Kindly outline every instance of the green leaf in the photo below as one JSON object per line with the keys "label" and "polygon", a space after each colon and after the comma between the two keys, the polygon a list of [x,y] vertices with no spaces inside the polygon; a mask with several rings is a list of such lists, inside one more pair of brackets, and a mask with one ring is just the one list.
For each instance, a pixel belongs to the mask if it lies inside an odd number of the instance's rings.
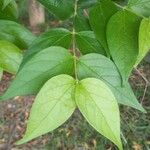
{"label": "green leaf", "polygon": [[75,92],[75,98],[77,105],[79,108],[81,112],[86,119],[97,131],[117,145],[120,150],[123,150],[120,137],[120,121],[119,110],[117,102],[114,96],[109,88],[105,83],[98,79],[92,78],[88,78],[79,82],[79,84],[77,84]]}
{"label": "green leaf", "polygon": [[3,0],[3,9],[13,1],[14,0]]}
{"label": "green leaf", "polygon": [[128,4],[128,8],[132,10],[134,12],[138,14],[143,16],[148,17],[150,16],[150,1],[148,0],[129,0]]}
{"label": "green leaf", "polygon": [[46,8],[60,19],[64,20],[68,18],[73,14],[74,10],[74,1],[72,0],[37,0],[42,4],[46,7]]}
{"label": "green leaf", "polygon": [[139,31],[139,52],[136,64],[137,66],[140,62],[148,52],[150,49],[150,19],[146,19],[146,18],[142,20]]}
{"label": "green leaf", "polygon": [[31,43],[32,43],[35,38],[35,36],[29,31],[25,28],[19,24],[15,22],[6,20],[0,20],[0,39],[2,40],[6,40],[13,43],[19,47],[19,48],[24,49],[28,48]]}
{"label": "green leaf", "polygon": [[99,54],[88,54],[86,55],[81,57],[78,62],[77,65],[77,70],[78,78],[81,79],[92,77],[97,78],[104,81],[110,88],[114,94],[118,102],[118,103],[132,107],[139,110],[143,112],[145,112],[145,111],[141,105],[138,102],[129,84],[127,82],[126,84],[123,88],[121,85],[121,78],[119,73],[115,65],[111,60],[104,56]]}
{"label": "green leaf", "polygon": [[0,19],[16,20],[17,20],[18,16],[18,12],[17,5],[15,1],[13,1],[10,3],[4,8],[4,4],[3,1],[5,0],[1,0],[0,3]]}
{"label": "green leaf", "polygon": [[61,29],[53,29],[49,31],[46,32],[40,36],[35,40],[33,42],[30,46],[28,50],[26,52],[24,56],[23,63],[22,61],[21,67],[22,69],[22,67],[28,60],[32,58],[32,56],[36,54],[38,52],[42,50],[51,46],[60,46],[68,49],[69,48],[71,44],[72,36],[71,32],[67,30],[62,28],[63,29],[59,28]]}
{"label": "green leaf", "polygon": [[43,50],[33,56],[24,66],[18,73],[16,77],[6,92],[0,99],[4,100],[13,97],[20,95],[26,95],[37,94],[45,82],[52,77],[53,77],[60,74],[67,74],[72,75],[73,73],[74,67],[73,58],[71,54],[65,49],[61,47],[50,47],[48,48]]}
{"label": "green leaf", "polygon": [[17,71],[22,60],[22,54],[19,48],[17,47],[13,44],[9,42],[0,40],[0,67],[4,69],[6,71],[10,73],[15,74]]}
{"label": "green leaf", "polygon": [[89,24],[89,19],[86,17],[82,15],[76,15],[74,20],[74,24],[76,32],[85,31],[91,30],[90,23]]}
{"label": "green leaf", "polygon": [[123,82],[123,84],[125,84],[129,77],[132,70],[135,64],[137,58],[138,52],[138,35],[141,18],[140,18],[134,14],[126,10],[125,10],[117,12],[115,15],[113,15],[108,23],[107,30],[107,39],[110,52],[112,57],[122,76]]}
{"label": "green leaf", "polygon": [[25,135],[21,140],[16,143],[18,144],[22,144],[31,140],[39,136],[49,132],[55,129],[65,122],[72,114],[74,111],[76,107],[75,101],[72,97],[72,92],[74,92],[75,81],[71,76],[65,75],[60,75],[55,77],[54,77],[46,82],[46,83],[39,92],[31,109],[29,120],[27,125],[27,129]]}
{"label": "green leaf", "polygon": [[3,70],[4,69],[0,68],[0,81],[1,81],[3,74]]}
{"label": "green leaf", "polygon": [[90,23],[93,30],[96,36],[96,37],[104,48],[105,48],[106,51],[108,56],[110,56],[108,47],[106,37],[106,27],[109,20],[112,15],[118,11],[118,9],[116,5],[112,2],[109,0],[101,0],[103,1],[96,3],[98,4],[94,6],[91,10],[89,14],[90,19]]}
{"label": "green leaf", "polygon": [[92,53],[96,52],[94,53],[99,53],[105,55],[105,51],[98,41],[96,39],[93,32],[91,31],[83,31],[76,34],[76,43],[78,47],[78,48],[81,52],[83,54]]}
{"label": "green leaf", "polygon": [[85,0],[79,0],[78,3],[79,10],[80,9],[86,9],[91,7],[96,4],[97,0],[87,0],[89,1]]}

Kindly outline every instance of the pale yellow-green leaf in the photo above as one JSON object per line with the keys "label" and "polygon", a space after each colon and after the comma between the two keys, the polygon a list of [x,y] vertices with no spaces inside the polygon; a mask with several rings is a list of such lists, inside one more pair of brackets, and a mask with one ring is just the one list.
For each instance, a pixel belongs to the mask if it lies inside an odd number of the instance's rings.
{"label": "pale yellow-green leaf", "polygon": [[74,101],[72,96],[72,92],[74,92],[75,81],[71,76],[67,75],[60,75],[52,78],[48,81],[46,83],[42,88],[40,92],[39,92],[31,109],[29,120],[27,125],[27,129],[25,135],[22,140],[16,143],[18,144],[22,144],[31,140],[39,136],[49,132],[55,129],[65,122],[72,114],[74,111],[76,107],[76,105]]}
{"label": "pale yellow-green leaf", "polygon": [[150,18],[148,19],[146,18],[142,20],[139,31],[139,52],[136,64],[137,66],[140,62],[148,52],[150,49]]}
{"label": "pale yellow-green leaf", "polygon": [[18,47],[11,43],[7,41],[0,40],[0,67],[2,68],[6,71],[10,73],[15,74],[17,71],[22,60],[22,53],[20,49]]}
{"label": "pale yellow-green leaf", "polygon": [[81,80],[76,87],[75,94],[75,99],[78,107],[83,115],[87,120],[97,131],[117,145],[120,150],[122,150],[122,146],[120,136],[120,121],[119,110],[117,102],[114,96],[111,91],[105,83],[98,79],[92,78],[88,78]]}

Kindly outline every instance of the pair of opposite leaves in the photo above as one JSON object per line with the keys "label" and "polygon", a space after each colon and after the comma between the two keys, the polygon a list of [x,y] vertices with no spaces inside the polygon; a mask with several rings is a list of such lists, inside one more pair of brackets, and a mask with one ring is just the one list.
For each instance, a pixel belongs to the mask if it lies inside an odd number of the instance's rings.
{"label": "pair of opposite leaves", "polygon": [[[33,77],[35,70],[32,69],[35,68],[37,69],[36,71],[43,71],[38,69],[37,66],[42,67],[42,68],[47,66],[45,65],[50,63],[49,59],[50,61],[51,59],[51,65],[48,67],[51,67],[46,69],[52,69],[54,66],[55,70],[49,70],[49,74],[51,72],[54,76],[53,71],[59,74],[59,66],[58,64],[55,64],[55,62],[53,67],[51,66],[55,61],[58,63],[62,64],[63,57],[65,59],[67,59],[64,64],[60,67],[60,68],[65,70],[66,72],[64,73],[68,73],[71,74],[68,71],[68,69],[70,70],[70,68],[69,68],[67,68],[66,63],[71,66],[71,71],[72,73],[73,65],[73,58],[68,52],[68,51],[60,47],[52,47],[47,49],[46,49],[38,53],[22,68],[20,72],[23,70],[24,70],[22,73],[23,76],[18,80],[16,79],[18,83],[22,88],[21,91],[26,91],[23,89],[29,89],[34,88],[33,82],[36,84],[40,84],[41,81],[43,85],[43,81],[42,80],[38,80],[37,83],[34,79],[36,78],[31,79],[31,77]],[[111,137],[109,132],[108,128],[110,127],[108,126],[105,131],[103,124],[102,127],[95,125],[95,128],[101,133],[105,136],[107,137],[115,143],[120,147],[121,147],[120,142],[120,133],[118,137],[118,135],[116,131],[116,135],[112,135],[115,133],[112,133]],[[29,86],[31,88],[27,88],[26,86],[19,84],[26,78],[28,78],[33,81]],[[32,134],[26,139],[25,137],[25,141],[28,139],[36,137],[39,133],[44,134],[44,132],[45,130],[39,129],[38,131],[33,134],[32,136]],[[104,118],[99,115],[98,114],[98,119],[102,119],[100,121],[104,120],[105,121],[109,115],[106,114],[105,118]],[[47,59],[47,62],[46,64],[43,64],[39,62],[41,65],[38,64],[38,61],[44,62],[44,63],[46,62]],[[40,120],[39,119],[36,125],[39,126],[39,123],[42,121]],[[45,71],[43,75],[39,74],[37,75],[42,76],[43,79],[44,77]],[[31,129],[35,127],[36,126],[29,125]],[[32,124],[36,121],[31,119],[31,122]],[[114,128],[118,127],[118,122]],[[107,109],[103,108],[105,111],[103,112],[104,114]],[[41,116],[36,113],[36,119],[38,115],[39,116]],[[63,76],[61,77],[65,79],[66,76]],[[26,85],[30,84],[28,83],[30,82],[26,82]],[[48,74],[45,75],[48,76],[49,79],[50,77]],[[18,92],[18,88],[17,90],[15,88],[15,92],[16,91]],[[46,109],[41,107],[41,109],[45,110]],[[47,126],[44,126],[44,129],[46,129]],[[34,62],[36,65],[36,67],[34,67]],[[40,87],[39,85],[35,85],[35,86],[39,86],[38,88]],[[70,105],[69,103],[67,104],[66,102],[66,105]],[[62,81],[63,80],[60,80],[60,84]],[[55,94],[59,96],[56,92]],[[45,55],[48,58],[46,59]],[[93,60],[96,60],[94,57]],[[41,133],[39,130],[42,130]],[[30,74],[30,70],[32,73]],[[49,115],[51,116],[51,112]],[[56,122],[56,126],[57,128],[57,124]],[[98,59],[101,60],[102,62],[102,59]],[[58,81],[58,77],[57,80],[55,81]],[[43,118],[42,114],[41,117]],[[40,117],[37,118],[41,119]],[[103,56],[102,56],[102,57],[106,58]],[[72,65],[70,65],[71,62]],[[63,68],[62,66],[63,66],[65,67]],[[27,72],[26,73],[26,74],[23,73]],[[30,75],[32,75],[31,76],[27,76]],[[55,99],[54,96],[53,99]],[[108,107],[110,105],[109,103]],[[57,106],[56,110],[58,108]],[[54,110],[55,112],[57,111],[55,110]],[[118,117],[115,118],[118,119]],[[60,122],[59,126],[61,124]],[[117,140],[114,139],[118,138],[117,139]],[[57,66],[57,65],[58,65],[58,69]],[[67,109],[66,112],[67,114]],[[31,113],[32,115],[32,110]],[[39,112],[41,113],[40,110]],[[117,115],[119,116],[118,113]],[[52,127],[51,130],[53,129]],[[55,58],[56,56],[56,60]],[[100,62],[99,64],[101,64]],[[18,74],[17,76],[19,76]],[[36,99],[35,101],[37,101]],[[58,110],[60,110],[59,108]],[[47,113],[46,111],[45,113]],[[69,61],[70,60],[72,61]],[[93,80],[92,81],[93,83]],[[35,89],[36,91],[36,88]],[[45,98],[46,100],[46,97]],[[113,107],[113,104],[112,105]],[[63,106],[62,107],[63,109]],[[73,109],[74,111],[74,108]],[[60,120],[61,122],[61,119]],[[47,123],[47,120],[46,121]],[[94,123],[93,124],[94,126]],[[54,125],[55,127],[55,124]],[[49,129],[49,126],[48,127]],[[118,130],[119,132],[119,129]]]}
{"label": "pair of opposite leaves", "polygon": [[115,144],[117,145],[120,150],[122,149],[122,146],[120,136],[120,121],[119,110],[117,102],[114,96],[111,91],[106,84],[102,81],[98,79],[92,78],[87,78],[82,80],[78,82],[69,75],[59,75],[54,77],[47,81],[38,94],[32,107],[30,114],[30,116],[25,135],[22,140],[16,143],[18,144],[22,144],[32,139],[49,132],[55,129],[65,122],[72,114],[75,110],[76,107],[78,107],[82,114],[93,127],[100,133],[109,139]]}
{"label": "pair of opposite leaves", "polygon": [[[123,92],[120,88],[121,82],[120,75],[117,69],[111,60],[104,56],[99,54],[88,54],[82,57],[78,60],[77,67],[77,72],[79,79],[84,79],[85,80],[81,80],[75,87],[75,81],[73,78],[67,75],[61,75],[54,77],[48,81],[47,80],[53,76],[63,73],[73,75],[73,57],[69,54],[67,50],[61,47],[52,46],[41,51],[36,54],[25,63],[18,73],[15,80],[12,83],[12,84],[6,93],[2,98],[5,99],[16,95],[33,94],[38,92],[41,87],[42,88],[34,102],[31,112],[26,134],[24,138],[20,143],[24,143],[40,135],[51,131],[57,127],[65,121],[71,115],[74,110],[76,105],[73,105],[74,102],[70,101],[67,96],[69,90],[71,100],[74,100],[74,93],[76,98],[77,104],[79,108],[85,117],[93,127],[103,135],[112,141],[121,149],[120,134],[120,121],[118,117],[119,115],[117,100],[122,103],[127,105],[131,105],[136,108],[144,111],[142,107],[135,101],[129,95],[128,91]],[[122,95],[123,93],[128,100],[122,102]],[[117,98],[114,97],[111,91],[112,89]],[[94,77],[102,80],[91,78],[85,79],[88,77]],[[69,78],[69,86],[66,81]],[[71,89],[73,85],[76,89]],[[43,87],[43,85],[46,81],[46,83]],[[68,115],[68,109],[70,110]],[[65,118],[67,112],[67,118]]]}
{"label": "pair of opposite leaves", "polygon": [[[70,32],[61,29],[59,30],[53,30],[49,32],[44,34],[41,38],[37,39],[28,52],[25,56],[24,63],[12,84],[6,93],[3,97],[3,100],[17,95],[36,94],[46,81],[53,76],[63,73],[72,74],[73,70],[73,57],[69,54],[67,50],[60,47],[51,47],[40,51],[44,48],[48,46],[48,44],[60,45],[66,47],[70,44],[70,39],[67,37],[71,37]],[[88,77],[95,77],[105,81],[113,91],[115,94],[116,98],[120,103],[125,104],[144,111],[142,107],[138,103],[135,98],[128,86],[124,89],[120,88],[121,82],[120,76],[114,64],[107,58],[99,54],[89,54],[80,58],[80,60],[78,63],[78,75],[80,79]],[[97,49],[97,43],[92,46],[87,46],[90,42],[91,37],[87,39],[88,35],[93,35],[88,32],[84,32],[77,34],[77,42],[78,46],[83,50],[83,54],[85,48],[82,48],[84,42],[89,51],[90,47],[94,50]],[[108,138],[113,141],[116,145],[120,145],[117,138],[115,141],[113,135],[109,136],[105,132],[109,132],[108,127],[104,133],[103,129],[101,132],[101,126],[97,127],[97,125],[93,123],[95,128],[101,133]],[[38,136],[39,130],[32,135],[31,136],[27,133],[28,136],[23,141],[29,140],[31,138]],[[40,124],[41,120],[37,120],[40,121],[36,124],[36,128]],[[106,119],[101,117],[101,115],[98,115],[98,119]],[[126,100],[122,100],[122,96],[123,94]],[[33,127],[29,125],[29,128],[35,128]],[[57,40],[59,36],[61,40]],[[34,120],[30,122],[36,122]],[[111,106],[110,104],[107,106]],[[46,110],[42,108],[40,109]],[[49,40],[44,40],[47,39]],[[31,113],[32,115],[32,110]]]}

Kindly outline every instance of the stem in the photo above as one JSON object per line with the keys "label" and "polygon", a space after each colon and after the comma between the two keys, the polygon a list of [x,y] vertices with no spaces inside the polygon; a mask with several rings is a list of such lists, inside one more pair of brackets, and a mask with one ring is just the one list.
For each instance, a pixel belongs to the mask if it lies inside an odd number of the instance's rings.
{"label": "stem", "polygon": [[140,75],[145,82],[145,83],[149,85],[150,83],[149,82],[143,74],[135,67],[136,68],[134,68],[139,75]]}
{"label": "stem", "polygon": [[75,0],[74,6],[74,10],[73,21],[73,26],[72,37],[72,41],[73,47],[72,45],[73,50],[74,62],[74,69],[76,82],[78,82],[77,71],[77,62],[76,49],[76,42],[75,37],[76,33],[74,25],[75,18],[77,14],[77,6],[78,0]]}
{"label": "stem", "polygon": [[141,105],[143,103],[147,90],[147,89],[150,84],[150,83],[142,73],[135,67],[135,69],[137,72],[142,78],[145,82],[145,86],[143,95],[141,101]]}
{"label": "stem", "polygon": [[77,62],[76,51],[76,47],[75,36],[76,32],[75,34],[75,30],[73,27],[72,38],[73,48],[72,46],[73,50],[73,54],[74,62],[74,69],[75,77],[76,81],[78,81],[77,72]]}

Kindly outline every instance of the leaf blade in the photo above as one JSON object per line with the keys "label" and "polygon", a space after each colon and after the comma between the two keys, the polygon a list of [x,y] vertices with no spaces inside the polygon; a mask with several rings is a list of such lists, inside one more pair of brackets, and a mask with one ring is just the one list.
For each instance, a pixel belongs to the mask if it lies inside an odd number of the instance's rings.
{"label": "leaf blade", "polygon": [[9,42],[0,40],[0,67],[4,69],[6,71],[13,74],[16,74],[18,70],[22,60],[22,56],[23,58],[21,50],[13,44]]}
{"label": "leaf blade", "polygon": [[74,23],[74,24],[76,32],[85,31],[90,31],[91,29],[90,25],[89,20],[87,17],[82,14],[78,14],[75,16]]}
{"label": "leaf blade", "polygon": [[71,76],[65,75],[60,75],[55,77],[54,77],[47,81],[38,94],[32,107],[27,128],[25,135],[17,144],[22,144],[32,139],[51,131],[55,129],[65,122],[71,116],[74,111],[76,107],[75,101],[72,98],[72,91],[74,91],[75,81]]}
{"label": "leaf blade", "polygon": [[143,16],[148,17],[150,16],[150,10],[149,12],[150,8],[150,1],[148,0],[139,0],[141,1],[137,0],[129,0],[128,4],[128,8],[134,12],[138,14]]}
{"label": "leaf blade", "polygon": [[4,9],[4,3],[3,5],[4,0],[1,0],[0,3],[0,19],[3,19],[12,20],[16,21],[18,17],[18,10],[16,2],[14,1],[10,2]]}
{"label": "leaf blade", "polygon": [[10,3],[14,0],[4,0],[3,3],[3,10],[8,4],[9,6],[9,2]]}
{"label": "leaf blade", "polygon": [[133,68],[137,58],[138,52],[138,34],[141,18],[140,18],[134,14],[126,10],[123,10],[116,13],[116,14],[112,16],[108,23],[107,28],[107,39],[110,52],[113,59],[115,63],[119,70],[122,77],[123,84],[125,84],[128,79],[131,72]]}
{"label": "leaf blade", "polygon": [[119,110],[116,99],[115,98],[109,89],[106,84],[104,84],[101,80],[93,78],[88,78],[81,81],[80,82],[77,86],[76,89],[75,97],[77,105],[79,108],[81,112],[87,120],[97,131],[117,145],[120,150],[122,150],[122,146],[120,136],[120,123]]}
{"label": "leaf blade", "polygon": [[33,42],[30,46],[28,50],[26,52],[20,68],[22,68],[25,63],[32,58],[32,56],[44,49],[49,47],[52,46],[60,46],[65,48],[68,49],[71,43],[71,40],[72,36],[71,32],[65,29],[61,28],[57,29],[58,28],[54,29],[53,29],[46,32],[40,36],[35,40]]}
{"label": "leaf blade", "polygon": [[31,32],[19,24],[15,22],[6,20],[0,20],[0,39],[2,40],[6,40],[16,45],[20,48],[23,49],[27,49],[29,46],[36,38]]}
{"label": "leaf blade", "polygon": [[63,20],[67,19],[68,18],[72,15],[74,10],[73,5],[74,5],[73,0],[68,0],[70,1],[66,0],[37,0],[42,4],[51,12],[59,18]]}
{"label": "leaf blade", "polygon": [[105,55],[105,51],[98,41],[96,39],[93,32],[91,31],[83,31],[76,34],[76,43],[78,47],[82,54],[95,53],[93,52],[98,53]]}
{"label": "leaf blade", "polygon": [[47,80],[54,76],[61,74],[67,74],[72,75],[73,73],[73,66],[74,66],[73,62],[73,58],[71,54],[65,49],[61,47],[57,47],[53,46],[55,47],[50,47],[38,53],[29,61],[25,65],[18,73],[16,77],[6,92],[0,99],[3,100],[16,96],[21,95],[23,96],[26,95],[36,94]]}
{"label": "leaf blade", "polygon": [[137,59],[136,65],[138,65],[140,62],[148,52],[150,49],[150,19],[145,19],[147,18],[143,19],[140,25],[139,34],[139,53]]}
{"label": "leaf blade", "polygon": [[107,44],[106,33],[106,26],[111,16],[118,11],[118,9],[116,5],[112,2],[109,0],[101,0],[103,1],[96,3],[98,4],[94,6],[90,11],[89,15],[90,19],[90,23],[93,30],[96,36],[96,37],[101,44],[104,48],[108,56],[110,56],[109,49]]}
{"label": "leaf blade", "polygon": [[109,86],[116,98],[118,102],[118,103],[132,107],[143,112],[145,112],[145,111],[141,105],[138,102],[128,82],[123,88],[121,85],[121,78],[119,73],[114,63],[106,57],[102,55],[98,54],[88,54],[84,56],[83,56],[78,60],[77,67],[77,71],[78,77],[80,80],[86,78],[92,77],[93,78],[97,78],[103,81]]}

